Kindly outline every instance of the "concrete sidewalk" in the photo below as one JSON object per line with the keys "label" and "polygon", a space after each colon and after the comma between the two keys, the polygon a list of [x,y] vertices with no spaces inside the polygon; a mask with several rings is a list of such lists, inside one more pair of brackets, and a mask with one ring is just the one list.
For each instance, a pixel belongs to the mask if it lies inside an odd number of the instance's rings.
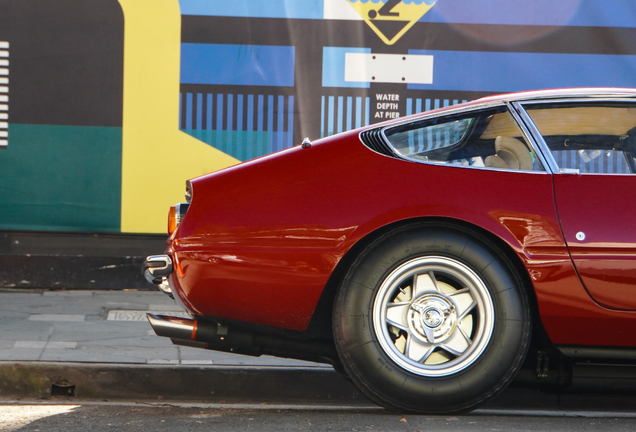
{"label": "concrete sidewalk", "polygon": [[48,398],[55,395],[95,399],[195,400],[202,402],[262,402],[309,403],[346,400],[350,403],[368,405],[366,399],[328,365],[268,356],[254,357],[173,345],[168,338],[156,336],[146,318],[148,312],[185,317],[185,313],[174,301],[161,292],[134,291],[55,291],[29,290],[0,290],[0,398]]}
{"label": "concrete sidewalk", "polygon": [[[176,303],[160,291],[53,291],[28,289],[24,290],[0,290],[0,399],[48,399],[55,396],[69,396],[85,400],[139,400],[152,402],[193,401],[204,403],[313,404],[347,406],[374,406],[329,365],[266,356],[254,357],[172,345],[170,339],[156,336],[145,317],[146,312],[180,315],[184,313]],[[490,409],[550,409],[560,408],[626,410],[631,412],[636,404],[636,396],[549,394],[529,389],[511,387],[485,405]]]}
{"label": "concrete sidewalk", "polygon": [[148,312],[166,315],[186,316],[180,305],[159,291],[42,291],[28,289],[23,291],[0,291],[0,361],[29,361],[172,365],[270,366],[287,367],[332,368],[328,365],[266,356],[254,357],[172,345],[169,338],[156,336],[146,318]]}

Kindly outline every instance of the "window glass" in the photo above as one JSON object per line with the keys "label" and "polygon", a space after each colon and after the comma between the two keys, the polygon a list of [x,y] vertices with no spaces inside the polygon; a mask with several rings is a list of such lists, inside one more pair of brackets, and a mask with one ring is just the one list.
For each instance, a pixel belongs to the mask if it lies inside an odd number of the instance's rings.
{"label": "window glass", "polygon": [[535,155],[526,142],[521,131],[505,106],[499,108],[480,111],[467,114],[440,118],[409,124],[386,130],[385,135],[390,143],[397,152],[406,158],[419,161],[487,168],[539,171],[543,170]]}
{"label": "window glass", "polygon": [[575,169],[582,173],[611,174],[627,174],[635,172],[636,126],[636,104],[598,103],[590,104],[572,103],[546,104],[527,104],[525,108],[541,133],[560,169]]}

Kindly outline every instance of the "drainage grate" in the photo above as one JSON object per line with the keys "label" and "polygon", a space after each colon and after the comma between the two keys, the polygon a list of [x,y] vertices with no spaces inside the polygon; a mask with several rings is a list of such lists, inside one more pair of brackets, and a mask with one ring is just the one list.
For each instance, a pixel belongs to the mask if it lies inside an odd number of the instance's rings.
{"label": "drainage grate", "polygon": [[51,396],[75,397],[75,391],[76,385],[72,384],[67,381],[62,381],[57,383],[53,383],[51,386]]}
{"label": "drainage grate", "polygon": [[141,310],[112,309],[107,309],[105,312],[106,320],[113,321],[147,321],[146,314],[150,313],[155,314],[187,318],[191,318],[186,312],[180,311],[163,311]]}

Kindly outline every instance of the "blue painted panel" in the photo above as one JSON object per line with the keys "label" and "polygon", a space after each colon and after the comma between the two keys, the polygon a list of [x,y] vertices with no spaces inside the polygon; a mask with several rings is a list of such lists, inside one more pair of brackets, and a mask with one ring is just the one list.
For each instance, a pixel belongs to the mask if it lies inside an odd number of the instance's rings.
{"label": "blue painted panel", "polygon": [[216,129],[218,130],[222,130],[223,128],[223,95],[221,94],[217,94],[217,106],[216,111],[217,115],[216,124]]}
{"label": "blue painted panel", "polygon": [[288,100],[288,111],[287,109],[288,120],[287,131],[288,133],[287,138],[288,136],[287,146],[288,148],[293,146],[293,142],[294,108],[294,96],[289,95]]}
{"label": "blue painted panel", "polygon": [[206,105],[207,109],[206,114],[206,129],[212,130],[212,117],[213,103],[212,98],[213,98],[212,94],[207,94],[206,101]]}
{"label": "blue painted panel", "polygon": [[338,104],[337,126],[337,133],[339,133],[343,132],[343,125],[344,105],[344,101],[342,96],[339,96],[337,100]]}
{"label": "blue painted panel", "polygon": [[370,53],[372,49],[368,48],[334,47],[323,47],[322,87],[337,87],[360,88],[370,88],[369,82],[347,82],[344,80],[345,70],[345,55],[347,52],[356,53]]}
{"label": "blue painted panel", "polygon": [[220,16],[275,18],[308,19],[323,19],[323,0],[233,0],[229,1],[225,0],[180,0],[181,15],[197,15]]}
{"label": "blue painted panel", "polygon": [[321,96],[321,137],[322,139],[325,135],[325,96]]}
{"label": "blue painted panel", "polygon": [[327,131],[326,135],[333,135],[334,133],[334,124],[335,102],[335,97],[333,96],[329,96],[328,99],[328,112]]}
{"label": "blue painted panel", "polygon": [[543,0],[521,1],[499,0],[445,0],[439,2],[419,20],[423,22],[438,22],[480,24],[564,26],[636,27],[636,6],[633,0]]}
{"label": "blue painted panel", "polygon": [[[282,132],[284,129],[284,95],[279,95],[277,99],[277,131]],[[276,145],[276,151],[283,150],[283,135],[279,134],[277,138]]]}
{"label": "blue painted panel", "polygon": [[192,127],[192,93],[187,93],[186,98],[186,105],[187,103],[186,110],[186,128],[191,129]]}
{"label": "blue painted panel", "polygon": [[294,86],[294,73],[295,47],[289,46],[234,45],[224,44],[211,44],[181,43],[181,83],[188,84],[243,85],[266,86]]}
{"label": "blue painted panel", "polygon": [[408,89],[460,91],[478,91],[509,92],[549,88],[590,87],[636,87],[636,56],[632,55],[551,54],[547,53],[516,53],[409,50],[409,54],[425,54],[434,56],[433,84],[409,84]]}
{"label": "blue painted panel", "polygon": [[198,129],[202,129],[202,119],[203,109],[202,111],[203,103],[203,96],[201,93],[197,93],[197,107],[196,128]]}
{"label": "blue painted panel", "polygon": [[[444,0],[438,2],[419,20],[423,22],[438,22],[480,24],[568,26],[636,27],[636,8],[633,0],[543,0],[521,1],[499,0]],[[182,15],[197,15],[266,18],[309,19],[323,19],[324,0],[234,0],[230,1],[212,0],[180,0],[181,11]],[[402,0],[407,4],[434,4],[435,0]],[[359,0],[364,2],[371,1],[376,4],[380,0]]]}

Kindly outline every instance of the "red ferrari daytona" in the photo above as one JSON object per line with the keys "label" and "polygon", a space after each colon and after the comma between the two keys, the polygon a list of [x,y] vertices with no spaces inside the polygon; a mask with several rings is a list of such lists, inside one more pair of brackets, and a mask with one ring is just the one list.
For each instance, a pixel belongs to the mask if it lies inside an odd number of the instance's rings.
{"label": "red ferrari daytona", "polygon": [[583,362],[629,365],[636,363],[636,234],[632,220],[636,209],[636,131],[636,89],[572,89],[520,93],[492,97],[377,124],[310,142],[188,181],[185,202],[171,208],[166,254],[147,257],[144,275],[184,307],[192,319],[148,315],[156,334],[169,337],[177,344],[252,355],[266,354],[330,363],[374,402],[397,411],[423,413],[454,413],[472,410],[504,389],[522,370],[533,382],[567,386]]}

